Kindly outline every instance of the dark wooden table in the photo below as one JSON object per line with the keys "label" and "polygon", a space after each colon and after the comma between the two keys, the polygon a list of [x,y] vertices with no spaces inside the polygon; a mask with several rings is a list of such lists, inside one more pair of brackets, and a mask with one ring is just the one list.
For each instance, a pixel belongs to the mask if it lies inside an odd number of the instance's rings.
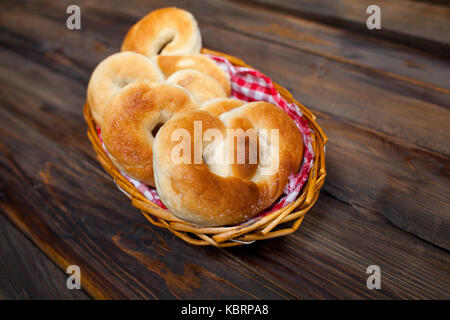
{"label": "dark wooden table", "polygon": [[[450,6],[439,1],[376,1],[382,11],[381,30],[368,30],[365,25],[367,7],[373,1],[268,1],[143,1],[16,1],[0,2],[0,210],[0,298],[76,298],[221,299],[270,298],[277,299],[340,298],[363,299],[394,298],[450,298],[449,256],[450,242],[450,111]],[[224,249],[191,246],[164,230],[151,226],[129,202],[99,165],[87,137],[82,112],[89,77],[94,67],[105,57],[119,50],[122,39],[131,25],[149,11],[170,4],[190,10],[198,20],[205,47],[235,55],[257,68],[288,89],[318,116],[318,121],[329,137],[327,148],[327,180],[317,203],[307,215],[300,229],[291,235],[246,246]],[[67,290],[65,269],[72,264],[80,266],[83,290]],[[81,30],[66,29],[66,7],[77,3],[81,9]],[[381,290],[369,290],[366,286],[368,265],[378,265],[381,269]]]}

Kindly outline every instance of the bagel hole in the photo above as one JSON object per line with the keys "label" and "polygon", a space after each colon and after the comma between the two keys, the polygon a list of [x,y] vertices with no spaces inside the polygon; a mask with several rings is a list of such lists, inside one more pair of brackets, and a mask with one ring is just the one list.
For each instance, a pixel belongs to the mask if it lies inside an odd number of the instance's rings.
{"label": "bagel hole", "polygon": [[118,89],[119,90],[123,88],[127,85],[133,81],[128,79],[122,78],[118,78],[114,80],[116,81],[114,82]]}
{"label": "bagel hole", "polygon": [[164,124],[165,123],[160,122],[162,123],[159,123],[153,128],[151,132],[154,138],[155,137],[156,137],[157,134],[160,129]]}
{"label": "bagel hole", "polygon": [[157,54],[158,54],[158,55],[162,53],[162,52],[169,43],[173,41],[174,37],[173,35],[172,37],[168,39],[165,43],[163,43]]}

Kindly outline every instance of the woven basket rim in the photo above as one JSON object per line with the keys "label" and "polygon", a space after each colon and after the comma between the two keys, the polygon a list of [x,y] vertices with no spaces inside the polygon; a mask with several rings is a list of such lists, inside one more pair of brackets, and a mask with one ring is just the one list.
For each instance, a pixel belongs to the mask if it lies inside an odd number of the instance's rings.
{"label": "woven basket rim", "polygon": [[[310,127],[313,148],[315,156],[307,181],[295,201],[279,209],[252,221],[235,226],[217,227],[201,227],[180,219],[167,210],[163,209],[149,200],[128,180],[124,177],[111,161],[104,149],[97,134],[96,125],[87,102],[83,109],[84,116],[88,126],[87,134],[97,155],[97,158],[105,170],[114,180],[117,185],[128,197],[134,206],[139,209],[146,219],[153,225],[167,229],[180,238],[193,245],[212,245],[218,247],[238,246],[260,240],[283,236],[292,233],[298,229],[306,213],[314,204],[324,183],[326,175],[324,147],[327,141],[326,135],[317,123],[314,115],[303,105],[294,99],[291,93],[277,83],[273,82],[275,88],[287,102],[294,103],[300,108]],[[223,57],[229,60],[233,65],[257,70],[244,62],[240,59],[224,53],[203,48],[202,53]],[[280,226],[289,224],[291,226],[282,228]]]}

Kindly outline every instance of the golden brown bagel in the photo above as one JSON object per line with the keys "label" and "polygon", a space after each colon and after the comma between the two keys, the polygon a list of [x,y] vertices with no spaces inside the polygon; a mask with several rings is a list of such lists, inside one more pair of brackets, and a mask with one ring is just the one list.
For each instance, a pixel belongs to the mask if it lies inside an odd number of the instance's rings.
{"label": "golden brown bagel", "polygon": [[87,101],[90,107],[93,117],[97,124],[101,124],[104,110],[111,97],[123,88],[127,84],[135,80],[141,80],[145,79],[154,80],[163,80],[163,75],[155,63],[143,55],[133,52],[120,52],[112,55],[103,60],[95,69],[91,76],[88,86],[87,93]]}
{"label": "golden brown bagel", "polygon": [[189,91],[199,105],[207,101],[217,98],[223,98],[228,97],[220,83],[215,79],[202,72],[192,69],[184,69],[176,72],[171,75],[166,81],[170,83],[176,84],[183,87]]}
{"label": "golden brown bagel", "polygon": [[153,81],[140,80],[130,83],[112,98],[104,113],[101,129],[103,140],[112,162],[122,171],[134,178],[150,186],[154,186],[153,167],[153,144],[155,131],[172,116],[179,111],[196,107],[193,102],[189,93],[181,87],[168,83]]}
{"label": "golden brown bagel", "polygon": [[213,60],[206,56],[201,54],[190,54],[188,55],[176,55],[170,56],[160,55],[155,58],[157,64],[165,76],[168,77],[179,70],[186,69],[194,69],[210,76],[219,81],[228,97],[231,93],[231,87],[229,75],[218,66]]}
{"label": "golden brown bagel", "polygon": [[210,100],[202,104],[200,108],[201,109],[210,113],[216,116],[218,116],[223,113],[227,112],[233,109],[241,106],[247,102],[234,98],[218,98],[216,99]]}
{"label": "golden brown bagel", "polygon": [[184,10],[173,7],[168,7],[152,11],[136,23],[128,32],[122,44],[121,51],[134,51],[150,57],[160,54],[169,55],[199,53],[201,48],[201,37],[196,20],[190,13]]}
{"label": "golden brown bagel", "polygon": [[[200,108],[179,113],[170,119],[160,130],[155,139],[153,148],[154,154],[155,182],[160,198],[173,214],[184,220],[203,226],[214,226],[233,225],[243,222],[270,206],[281,195],[290,175],[298,171],[302,160],[303,150],[302,136],[293,120],[280,108],[266,102],[251,102],[217,116]],[[244,151],[245,164],[212,163],[216,154],[224,154],[223,147],[227,145],[227,139],[220,139],[218,135],[230,135],[229,128],[241,128],[250,132],[245,144],[249,147],[251,134],[256,135],[258,147],[257,164],[251,164],[248,149]],[[181,147],[180,136],[192,136],[190,153]],[[200,138],[200,156],[196,155],[199,150],[193,141],[199,140],[194,135],[200,123],[204,138]],[[271,128],[278,133],[278,144],[276,135],[272,136]],[[278,170],[271,170],[271,166],[278,163]],[[209,129],[214,129],[215,135],[208,135]],[[239,157],[237,149],[232,158]],[[229,140],[234,145],[234,138]],[[267,130],[265,135],[261,129]]]}

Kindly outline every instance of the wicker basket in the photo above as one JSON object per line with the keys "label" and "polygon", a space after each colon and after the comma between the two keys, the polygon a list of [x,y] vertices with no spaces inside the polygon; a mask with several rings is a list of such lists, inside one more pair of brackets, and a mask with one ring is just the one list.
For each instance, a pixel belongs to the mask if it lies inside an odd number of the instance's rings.
{"label": "wicker basket", "polygon": [[[83,110],[85,119],[88,125],[88,136],[100,162],[105,170],[112,176],[119,187],[127,193],[133,204],[153,225],[165,228],[192,245],[212,245],[218,247],[225,247],[246,244],[259,240],[283,236],[292,233],[298,229],[306,213],[315,204],[326,176],[324,146],[327,141],[327,137],[315,121],[315,116],[305,107],[293,98],[289,92],[278,84],[274,83],[276,89],[284,99],[299,106],[311,129],[312,142],[315,158],[307,182],[303,188],[301,193],[295,201],[278,210],[264,216],[251,222],[229,227],[201,227],[182,220],[148,200],[133,184],[124,177],[111,161],[104,150],[96,132],[96,125],[91,115],[89,105],[85,105]],[[201,52],[227,58],[234,65],[252,68],[239,59],[229,55],[203,48]]]}

